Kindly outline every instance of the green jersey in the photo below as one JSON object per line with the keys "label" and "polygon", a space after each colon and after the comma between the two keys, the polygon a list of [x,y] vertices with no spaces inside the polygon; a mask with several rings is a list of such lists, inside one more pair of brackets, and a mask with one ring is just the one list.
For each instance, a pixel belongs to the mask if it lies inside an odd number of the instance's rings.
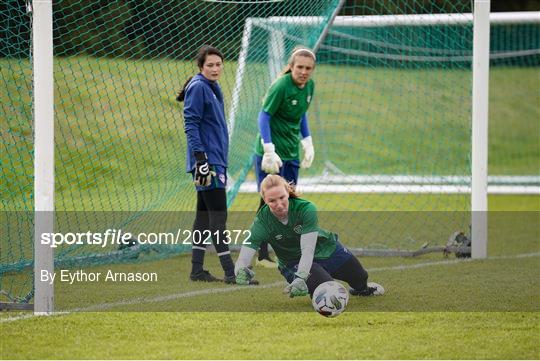
{"label": "green jersey", "polygon": [[[293,81],[291,73],[287,73],[277,79],[270,87],[265,97],[262,110],[271,116],[270,123],[272,142],[275,146],[276,152],[282,160],[292,160],[299,159],[300,124],[302,115],[307,112],[314,93],[314,83],[311,78],[301,90]],[[257,138],[256,147],[256,152],[259,156],[264,154],[263,148],[261,142],[261,135],[259,134]]]}
{"label": "green jersey", "polygon": [[314,259],[327,259],[332,255],[336,248],[336,235],[319,227],[316,207],[311,202],[297,198],[290,198],[288,210],[288,223],[285,225],[278,220],[271,212],[267,204],[260,209],[251,227],[251,236],[249,240],[250,243],[245,246],[258,250],[262,242],[266,241],[271,245],[275,252],[280,265],[284,266],[291,261],[298,261],[301,256],[300,238],[302,234],[310,233],[315,231],[319,232],[314,255]]}

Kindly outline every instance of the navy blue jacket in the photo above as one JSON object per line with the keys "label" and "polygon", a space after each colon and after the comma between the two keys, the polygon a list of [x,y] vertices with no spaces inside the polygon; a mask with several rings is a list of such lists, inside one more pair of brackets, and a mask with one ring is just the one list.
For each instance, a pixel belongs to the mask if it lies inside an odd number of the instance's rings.
{"label": "navy blue jacket", "polygon": [[208,158],[209,164],[227,167],[229,138],[227,125],[225,117],[223,94],[218,83],[210,81],[201,74],[196,74],[186,88],[184,104],[184,124],[187,142],[186,172],[192,172],[196,164],[194,152],[205,152]]}

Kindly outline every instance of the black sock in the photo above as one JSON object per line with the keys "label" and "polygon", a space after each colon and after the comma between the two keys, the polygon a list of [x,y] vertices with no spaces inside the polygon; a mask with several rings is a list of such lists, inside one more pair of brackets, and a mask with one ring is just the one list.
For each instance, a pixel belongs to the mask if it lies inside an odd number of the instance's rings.
{"label": "black sock", "polygon": [[208,214],[204,200],[202,196],[201,192],[197,192],[197,202],[196,215],[193,227],[192,252],[192,274],[196,274],[203,271],[204,259],[205,255],[206,245],[202,243],[200,237],[195,237],[195,234],[200,234],[206,229],[208,229]]}
{"label": "black sock", "polygon": [[194,274],[198,274],[196,273],[202,272],[203,268],[205,254],[205,250],[197,248],[193,248],[192,251],[192,261],[191,259],[192,265],[192,269],[191,273]]}
{"label": "black sock", "polygon": [[[228,244],[226,244],[223,242],[217,242],[214,238],[213,240],[214,246],[216,250],[218,256],[226,277],[230,277],[234,276],[234,263],[231,256]],[[219,239],[220,240],[226,239],[222,235]]]}
{"label": "black sock", "polygon": [[320,265],[314,261],[310,270],[310,274],[306,282],[311,299],[313,293],[318,286],[323,283],[329,281],[333,280],[332,276]]}
{"label": "black sock", "polygon": [[229,251],[227,251],[228,253],[223,254],[219,255],[219,259],[222,267],[224,271],[226,277],[231,277],[235,276],[234,271],[234,264],[231,256]]}
{"label": "black sock", "polygon": [[212,241],[220,260],[221,265],[224,271],[226,277],[230,277],[234,276],[234,264],[231,257],[228,244],[224,242],[227,238],[223,235],[226,228],[227,214],[226,194],[225,189],[213,189],[212,191],[200,192],[206,206],[208,213],[208,227],[212,235]]}

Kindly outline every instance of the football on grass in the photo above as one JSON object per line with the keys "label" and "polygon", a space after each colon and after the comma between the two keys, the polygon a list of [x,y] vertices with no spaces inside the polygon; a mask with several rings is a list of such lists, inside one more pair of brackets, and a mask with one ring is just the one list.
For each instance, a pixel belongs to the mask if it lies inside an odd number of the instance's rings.
{"label": "football on grass", "polygon": [[336,317],[344,311],[347,305],[349,298],[349,294],[346,288],[341,283],[334,281],[329,281],[321,284],[314,291],[312,299],[312,304],[315,310],[320,314],[326,317]]}

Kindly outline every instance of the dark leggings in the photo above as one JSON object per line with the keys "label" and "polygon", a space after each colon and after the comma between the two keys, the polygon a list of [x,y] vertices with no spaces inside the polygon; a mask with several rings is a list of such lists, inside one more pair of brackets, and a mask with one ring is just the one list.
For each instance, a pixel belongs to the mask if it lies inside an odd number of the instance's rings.
{"label": "dark leggings", "polygon": [[[201,191],[197,192],[197,206],[196,215],[193,227],[192,252],[192,274],[195,274],[203,270],[205,250],[210,237],[219,257],[221,265],[227,277],[234,277],[234,264],[231,257],[224,233],[226,229],[227,214],[226,191],[222,188],[217,188],[207,191]],[[210,230],[211,234],[207,234]]]}
{"label": "dark leggings", "polygon": [[[208,237],[208,231],[212,232],[212,241],[217,252],[219,253],[230,250],[227,244],[223,242],[224,238],[223,233],[226,228],[227,215],[226,192],[224,188],[217,188],[207,191],[201,191],[197,192],[197,207],[195,221],[193,227],[193,231],[199,231],[202,236],[200,238],[201,243],[195,242],[193,243],[206,248],[206,244],[200,244]],[[219,243],[215,236],[217,231],[219,235]]]}
{"label": "dark leggings", "polygon": [[367,286],[368,273],[362,266],[356,257],[352,256],[332,274],[329,274],[320,264],[313,262],[310,272],[310,276],[306,282],[309,292],[311,298],[315,289],[322,283],[336,279],[347,282],[354,290],[364,290]]}

